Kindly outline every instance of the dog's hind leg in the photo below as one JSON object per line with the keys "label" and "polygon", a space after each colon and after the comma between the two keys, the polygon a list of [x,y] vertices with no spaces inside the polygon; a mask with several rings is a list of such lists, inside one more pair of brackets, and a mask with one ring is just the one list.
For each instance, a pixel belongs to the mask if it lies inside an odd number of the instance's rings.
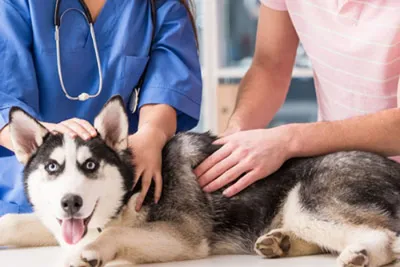
{"label": "dog's hind leg", "polygon": [[38,217],[34,214],[6,214],[0,218],[0,246],[25,247],[53,246],[58,245],[57,241],[51,233],[41,222]]}
{"label": "dog's hind leg", "polygon": [[344,249],[341,252],[337,260],[339,266],[348,267],[365,267],[363,266],[374,267],[383,266],[392,262],[396,259],[395,254],[392,249],[393,242],[395,241],[396,237],[395,233],[388,231],[359,227],[351,231],[352,238],[347,238]]}
{"label": "dog's hind leg", "polygon": [[304,240],[297,236],[291,231],[286,231],[283,229],[274,229],[268,233],[259,237],[256,242],[254,248],[255,252],[259,255],[267,258],[290,257],[303,256],[320,254],[324,253],[322,249],[317,245],[313,243]]}
{"label": "dog's hind leg", "polygon": [[83,266],[98,267],[103,266],[111,261],[120,260],[128,261],[133,264],[138,264],[160,262],[177,261],[201,258],[208,256],[209,252],[209,248],[207,240],[195,232],[186,229],[193,229],[193,228],[166,222],[156,222],[148,224],[145,228],[115,227],[106,228],[98,238],[93,242],[84,247],[78,258],[74,259],[66,264],[73,267]]}
{"label": "dog's hind leg", "polygon": [[[325,250],[340,253],[337,261],[339,266],[346,267],[374,267],[383,266],[390,263],[395,260],[392,247],[397,235],[394,232],[381,228],[358,224],[358,225],[351,223],[347,220],[338,218],[333,219],[328,210],[315,213],[303,208],[300,200],[297,187],[290,192],[283,209],[283,213],[282,228],[286,231],[290,231],[302,239],[308,242],[316,244]],[[357,213],[356,208],[353,213]]]}

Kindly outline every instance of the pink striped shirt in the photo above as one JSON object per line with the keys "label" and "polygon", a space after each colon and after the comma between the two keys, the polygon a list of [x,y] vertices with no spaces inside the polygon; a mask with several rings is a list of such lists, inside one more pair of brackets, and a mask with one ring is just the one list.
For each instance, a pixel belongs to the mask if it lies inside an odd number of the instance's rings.
{"label": "pink striped shirt", "polygon": [[260,0],[263,4],[275,10],[288,11],[301,42],[312,63],[318,103],[318,119],[327,121],[344,119],[349,117],[371,113],[397,106],[397,89],[399,81],[400,67],[400,0]]}

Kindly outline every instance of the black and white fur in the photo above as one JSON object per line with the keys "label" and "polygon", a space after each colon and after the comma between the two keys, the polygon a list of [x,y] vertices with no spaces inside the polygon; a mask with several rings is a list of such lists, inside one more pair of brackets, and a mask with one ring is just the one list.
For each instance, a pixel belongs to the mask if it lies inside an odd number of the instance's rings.
{"label": "black and white fur", "polygon": [[[123,259],[134,264],[195,259],[217,254],[258,254],[267,258],[308,255],[326,252],[339,253],[338,266],[382,266],[393,261],[400,250],[399,238],[395,235],[400,231],[400,164],[375,154],[363,152],[341,152],[318,157],[289,160],[276,172],[265,179],[261,180],[230,199],[224,197],[221,190],[212,194],[203,193],[191,170],[220,147],[211,144],[216,138],[208,134],[184,133],[178,134],[168,142],[163,151],[163,193],[158,205],[153,202],[153,186],[146,198],[144,208],[138,213],[134,208],[140,184],[131,192],[134,169],[131,164],[132,158],[128,148],[128,122],[122,101],[119,97],[114,97],[105,106],[96,119],[94,125],[100,136],[86,142],[60,134],[51,134],[33,118],[18,108],[13,108],[10,114],[10,126],[12,139],[18,159],[25,164],[24,174],[27,194],[35,210],[35,214],[19,215],[8,215],[0,218],[0,245],[19,246],[34,246],[58,244],[66,245],[60,233],[60,219],[66,216],[60,203],[65,195],[72,194],[79,195],[84,201],[77,216],[90,219],[85,237],[75,246],[75,250],[67,260],[66,266],[102,266],[111,261]],[[50,175],[44,167],[53,160],[63,167]],[[83,166],[89,160],[99,165],[96,171],[87,171]]]}

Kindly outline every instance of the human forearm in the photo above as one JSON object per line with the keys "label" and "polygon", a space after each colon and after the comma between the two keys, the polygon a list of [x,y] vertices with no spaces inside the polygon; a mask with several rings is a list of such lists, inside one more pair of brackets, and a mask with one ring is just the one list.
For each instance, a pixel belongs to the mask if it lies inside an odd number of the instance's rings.
{"label": "human forearm", "polygon": [[141,108],[140,112],[140,116],[138,128],[138,131],[150,131],[156,135],[157,140],[164,144],[175,134],[177,128],[177,124],[176,113],[175,109],[168,105],[160,104],[155,105],[146,105]]}
{"label": "human forearm", "polygon": [[242,81],[240,87],[237,105],[234,113],[228,125],[228,131],[246,130],[257,128],[263,128],[268,125],[276,113],[283,103],[288,90],[296,54],[299,39],[295,30],[288,12],[284,12],[273,10],[262,5],[260,11],[255,52],[252,65],[250,69]]}
{"label": "human forearm", "polygon": [[400,131],[400,109],[391,109],[368,115],[356,117],[340,121],[326,122],[320,122],[305,124],[295,124],[286,126],[293,136],[291,146],[291,157],[314,156],[339,151],[344,151],[357,150],[375,152],[387,156],[391,156],[400,155],[400,141],[399,137]]}
{"label": "human forearm", "polygon": [[235,110],[229,122],[229,128],[235,128],[239,130],[245,130],[259,128],[263,128],[267,126],[283,103],[286,97],[290,81],[291,73],[286,70],[265,65],[259,65],[253,64],[241,83],[239,91],[238,99]]}

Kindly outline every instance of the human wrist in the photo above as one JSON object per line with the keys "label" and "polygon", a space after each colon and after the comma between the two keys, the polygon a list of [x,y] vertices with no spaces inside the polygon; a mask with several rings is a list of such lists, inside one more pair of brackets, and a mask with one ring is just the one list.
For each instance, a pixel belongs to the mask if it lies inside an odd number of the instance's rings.
{"label": "human wrist", "polygon": [[226,131],[233,132],[237,132],[241,131],[246,130],[245,128],[245,124],[244,124],[242,119],[238,116],[234,116],[234,114],[229,120],[228,124],[226,128]]}
{"label": "human wrist", "polygon": [[302,146],[302,137],[301,132],[304,125],[300,124],[286,124],[288,125],[279,126],[282,128],[283,136],[282,135],[285,145],[286,143],[286,151],[287,151],[286,155],[287,159],[288,159],[301,156]]}
{"label": "human wrist", "polygon": [[143,135],[147,137],[145,138],[151,138],[151,140],[162,147],[164,146],[171,137],[170,135],[166,133],[166,131],[155,125],[150,124],[146,124],[140,126],[135,134],[138,135]]}

